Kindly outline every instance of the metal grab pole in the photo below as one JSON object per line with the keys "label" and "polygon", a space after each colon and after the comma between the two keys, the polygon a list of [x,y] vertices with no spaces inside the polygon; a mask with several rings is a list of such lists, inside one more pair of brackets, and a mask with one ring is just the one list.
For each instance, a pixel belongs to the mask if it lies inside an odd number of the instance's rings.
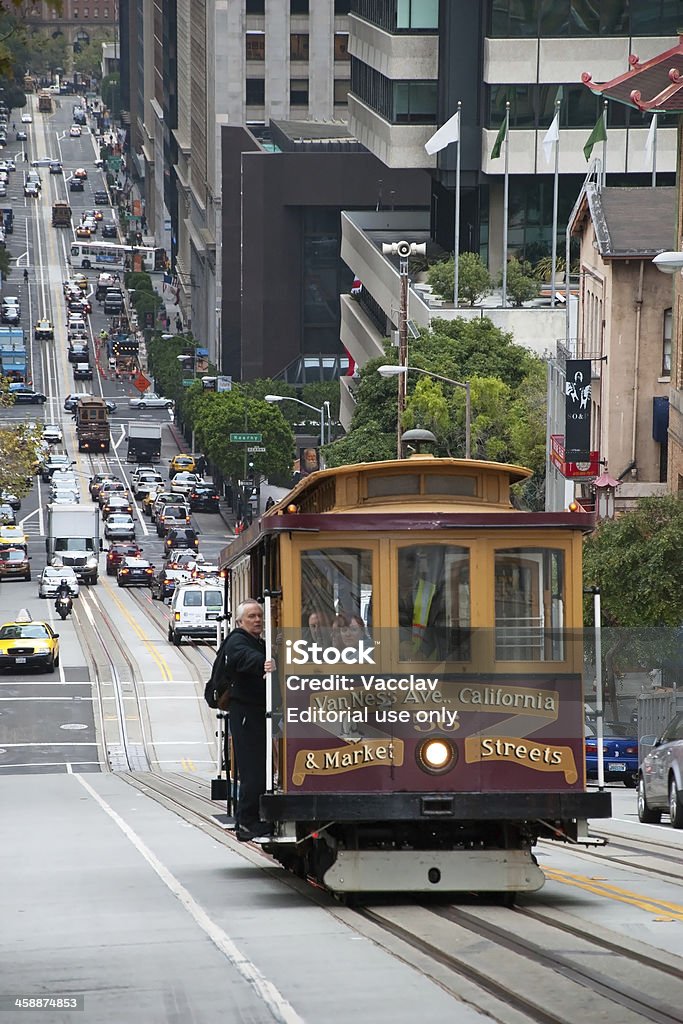
{"label": "metal grab pole", "polygon": [[470,382],[468,381],[465,385],[466,409],[466,416],[465,429],[466,433],[465,438],[465,455],[466,459],[471,459],[471,393]]}
{"label": "metal grab pole", "polygon": [[599,588],[594,588],[594,619],[595,641],[596,673],[596,701],[597,751],[598,787],[601,792],[604,788],[604,752],[603,748],[604,726],[604,713],[601,640],[601,597]]}
{"label": "metal grab pole", "polygon": [[[267,672],[265,676],[266,684],[266,793],[273,793],[273,752],[272,745],[273,733],[272,712],[273,708],[272,677],[272,672]],[[271,609],[271,596],[265,596],[264,603],[266,661],[272,660],[272,632]]]}

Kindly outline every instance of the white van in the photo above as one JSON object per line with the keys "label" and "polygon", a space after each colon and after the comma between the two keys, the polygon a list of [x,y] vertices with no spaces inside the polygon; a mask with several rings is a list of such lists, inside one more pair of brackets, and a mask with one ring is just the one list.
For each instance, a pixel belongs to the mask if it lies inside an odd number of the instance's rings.
{"label": "white van", "polygon": [[175,589],[171,603],[171,619],[168,629],[168,640],[178,647],[183,637],[216,639],[217,622],[222,612],[224,595],[222,586],[214,581],[203,580],[181,585]]}

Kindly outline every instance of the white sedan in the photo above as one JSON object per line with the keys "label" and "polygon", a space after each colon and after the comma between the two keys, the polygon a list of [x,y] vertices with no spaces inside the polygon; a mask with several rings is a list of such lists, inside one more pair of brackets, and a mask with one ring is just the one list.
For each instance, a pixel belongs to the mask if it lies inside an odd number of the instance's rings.
{"label": "white sedan", "polygon": [[70,137],[81,137],[82,132],[81,131],[81,127],[75,124],[70,127],[69,133]]}
{"label": "white sedan", "polygon": [[139,398],[133,398],[128,401],[131,408],[137,408],[143,410],[147,408],[164,408],[169,410],[173,408],[174,402],[170,399],[159,395],[153,392],[148,392]]}
{"label": "white sedan", "polygon": [[189,495],[196,485],[201,482],[201,477],[197,474],[189,472],[176,473],[171,482],[170,487],[171,492],[185,495]]}
{"label": "white sedan", "polygon": [[29,124],[32,123],[33,119],[31,114],[26,113],[21,115],[21,122],[25,124]]}
{"label": "white sedan", "polygon": [[62,442],[63,438],[62,428],[58,424],[50,423],[46,423],[43,428],[43,438],[51,444],[58,444]]}
{"label": "white sedan", "polygon": [[69,566],[58,567],[54,566],[46,566],[40,576],[38,593],[40,598],[47,598],[54,597],[59,586],[62,580],[65,579],[74,597],[79,595],[79,581],[73,568]]}
{"label": "white sedan", "polygon": [[104,534],[106,538],[114,540],[127,539],[135,539],[135,523],[131,515],[119,513],[111,514],[107,519],[104,530]]}

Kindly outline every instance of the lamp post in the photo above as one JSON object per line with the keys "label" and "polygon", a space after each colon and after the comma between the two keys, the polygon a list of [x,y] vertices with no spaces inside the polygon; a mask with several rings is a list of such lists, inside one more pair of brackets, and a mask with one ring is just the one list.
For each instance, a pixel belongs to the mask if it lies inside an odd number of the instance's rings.
{"label": "lamp post", "polygon": [[404,365],[386,365],[379,366],[378,371],[382,377],[389,377],[403,375],[404,382],[408,372],[415,372],[460,388],[464,389],[466,405],[465,412],[465,458],[471,459],[471,403],[470,382],[461,382],[417,367]]}
{"label": "lamp post", "polygon": [[325,445],[325,406],[330,404],[324,402],[322,407],[318,408],[297,398],[289,396],[269,395],[265,395],[265,401],[269,403],[277,403],[287,401],[295,402],[317,413],[320,419],[320,443],[321,447]]}
{"label": "lamp post", "polygon": [[[413,243],[403,240],[396,242],[382,244],[382,253],[386,256],[399,256],[399,280],[400,284],[399,307],[399,366],[404,368],[407,364],[408,354],[408,329],[409,259],[411,255],[426,255],[426,243]],[[405,375],[398,383],[397,458],[402,458],[403,451],[402,432],[401,422],[406,402],[406,380]]]}

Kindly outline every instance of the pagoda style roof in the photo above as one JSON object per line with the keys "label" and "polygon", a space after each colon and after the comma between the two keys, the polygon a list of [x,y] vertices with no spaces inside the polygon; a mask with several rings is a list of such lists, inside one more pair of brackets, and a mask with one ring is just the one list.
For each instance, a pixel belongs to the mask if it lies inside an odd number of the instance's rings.
{"label": "pagoda style roof", "polygon": [[641,64],[636,54],[629,55],[630,70],[608,82],[600,84],[594,83],[589,72],[584,72],[581,77],[583,83],[595,94],[638,109],[643,112],[660,113],[677,113],[683,111],[683,36],[679,36],[679,44]]}

